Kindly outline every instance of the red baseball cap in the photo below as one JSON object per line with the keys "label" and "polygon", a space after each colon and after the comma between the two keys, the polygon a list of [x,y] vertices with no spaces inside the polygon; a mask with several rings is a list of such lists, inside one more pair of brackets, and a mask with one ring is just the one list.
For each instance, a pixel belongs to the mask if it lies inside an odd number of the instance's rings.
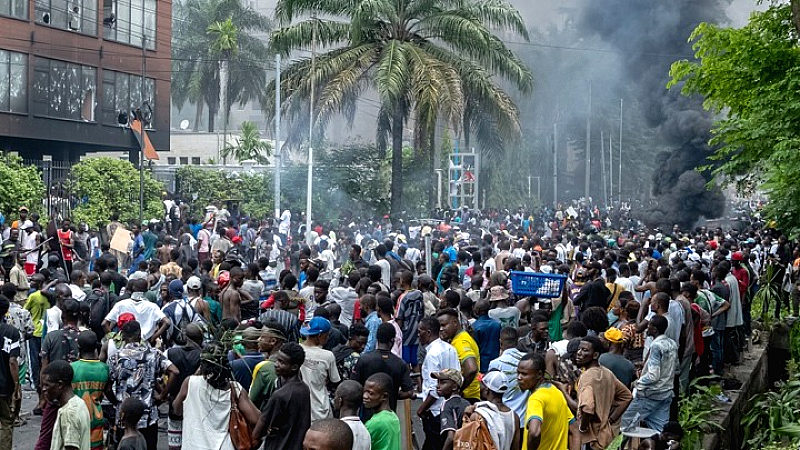
{"label": "red baseball cap", "polygon": [[117,322],[117,327],[121,329],[126,323],[136,320],[136,318],[133,313],[125,312],[127,313],[123,313],[118,317]]}

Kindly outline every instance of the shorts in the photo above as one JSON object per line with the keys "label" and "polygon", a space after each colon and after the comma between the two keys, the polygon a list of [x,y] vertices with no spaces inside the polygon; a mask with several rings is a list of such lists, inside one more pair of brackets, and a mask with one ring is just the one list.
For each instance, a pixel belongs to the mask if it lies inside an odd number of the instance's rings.
{"label": "shorts", "polygon": [[413,366],[416,366],[418,362],[418,345],[410,345],[402,347],[403,360]]}

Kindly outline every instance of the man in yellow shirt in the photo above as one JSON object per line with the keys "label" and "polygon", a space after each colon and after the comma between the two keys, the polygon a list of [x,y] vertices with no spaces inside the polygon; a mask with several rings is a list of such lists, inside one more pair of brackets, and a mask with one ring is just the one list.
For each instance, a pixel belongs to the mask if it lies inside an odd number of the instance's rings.
{"label": "man in yellow shirt", "polygon": [[441,311],[437,314],[437,318],[440,324],[440,334],[442,339],[450,343],[456,350],[459,361],[461,365],[461,370],[463,378],[463,383],[461,387],[463,398],[473,403],[480,401],[480,383],[477,378],[477,374],[480,366],[480,355],[478,346],[474,339],[462,328],[458,313],[455,309],[448,308]]}
{"label": "man in yellow shirt", "polygon": [[519,389],[532,391],[527,403],[522,450],[580,450],[580,437],[578,432],[577,423],[567,404],[562,392],[555,386],[545,381],[545,360],[543,355],[536,353],[528,353],[521,360],[517,369]]}

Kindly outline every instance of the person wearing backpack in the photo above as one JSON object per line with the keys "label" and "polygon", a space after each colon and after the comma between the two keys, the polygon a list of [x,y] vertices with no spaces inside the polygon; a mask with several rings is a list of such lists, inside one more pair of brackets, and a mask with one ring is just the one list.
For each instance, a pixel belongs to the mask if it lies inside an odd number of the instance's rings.
{"label": "person wearing backpack", "polygon": [[[80,356],[80,349],[78,341],[79,332],[78,327],[79,303],[71,297],[61,300],[61,319],[63,324],[60,329],[48,331],[42,343],[41,362],[40,374],[44,374],[48,365],[55,361],[64,361],[71,363],[78,360]],[[53,431],[59,407],[51,402],[55,399],[44,401],[40,434],[34,450],[49,450]]]}
{"label": "person wearing backpack", "polygon": [[106,333],[103,327],[103,321],[117,300],[117,296],[111,290],[112,277],[107,271],[100,274],[99,278],[92,283],[92,289],[86,299],[90,309],[89,321],[88,324],[90,329],[96,333],[98,342],[102,340]]}
{"label": "person wearing backpack", "polygon": [[456,432],[455,441],[455,447],[459,448],[459,441],[464,438],[462,432],[466,427],[466,423],[482,420],[485,424],[481,427],[487,428],[493,442],[485,442],[476,448],[493,448],[500,450],[515,450],[520,448],[521,439],[520,426],[520,418],[516,413],[503,403],[503,397],[509,388],[505,373],[495,370],[487,373],[481,380],[481,401],[467,407],[464,412],[464,426]]}
{"label": "person wearing backpack", "polygon": [[168,344],[182,345],[186,343],[184,332],[188,324],[202,322],[206,321],[202,316],[189,302],[184,295],[184,287],[181,279],[171,280],[168,286],[168,294],[171,301],[167,304],[163,306],[162,311],[172,324],[171,330],[166,335],[166,340]]}

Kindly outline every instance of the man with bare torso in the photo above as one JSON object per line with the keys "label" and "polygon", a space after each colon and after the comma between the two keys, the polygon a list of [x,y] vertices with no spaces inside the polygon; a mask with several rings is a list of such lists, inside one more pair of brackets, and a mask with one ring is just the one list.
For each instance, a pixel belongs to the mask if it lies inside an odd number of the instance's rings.
{"label": "man with bare torso", "polygon": [[222,319],[231,318],[241,322],[241,303],[252,300],[250,294],[246,291],[241,289],[244,281],[244,271],[239,267],[233,267],[230,271],[230,283],[224,288],[220,294],[220,301],[222,305]]}

